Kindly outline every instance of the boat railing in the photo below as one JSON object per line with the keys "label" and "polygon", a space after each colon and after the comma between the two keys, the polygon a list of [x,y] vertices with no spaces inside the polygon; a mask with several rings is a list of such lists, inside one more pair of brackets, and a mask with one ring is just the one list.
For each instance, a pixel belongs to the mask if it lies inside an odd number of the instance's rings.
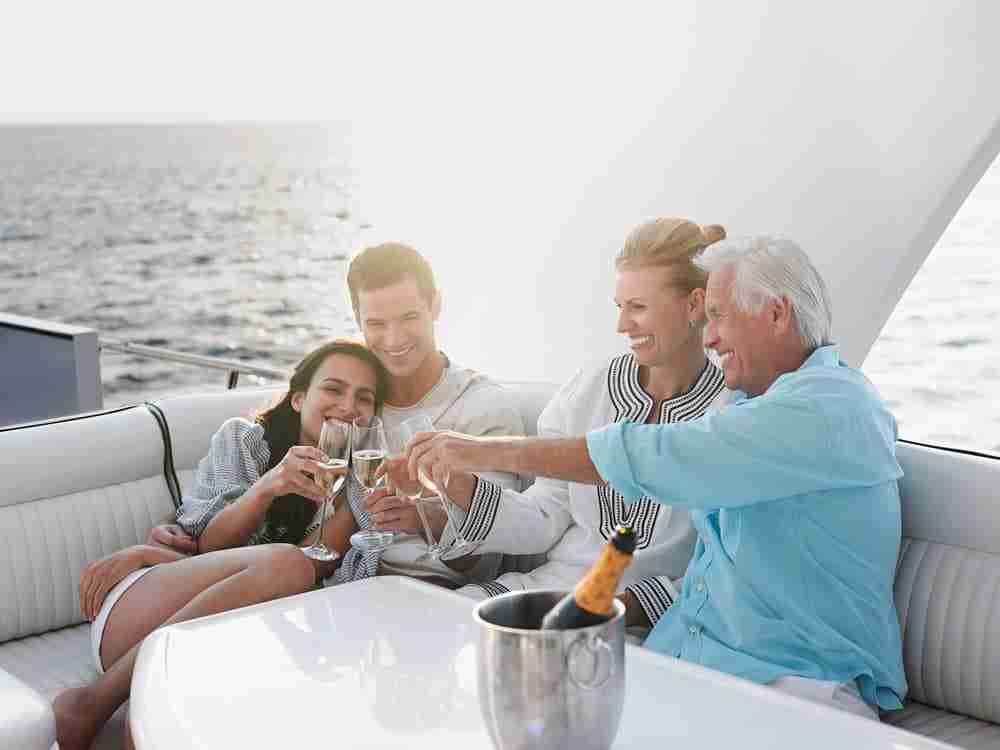
{"label": "boat railing", "polygon": [[110,351],[129,354],[142,357],[181,363],[214,369],[227,371],[227,389],[236,389],[241,374],[251,375],[276,380],[287,380],[289,373],[279,369],[255,366],[237,360],[194,354],[104,337],[100,337],[98,343],[101,351]]}
{"label": "boat railing", "polygon": [[104,336],[92,328],[16,315],[0,311],[0,426],[28,423],[75,414],[96,412],[104,409],[101,359],[112,353],[167,361],[224,371],[228,389],[235,389],[242,376],[261,385],[272,381],[287,382],[289,373],[281,369],[259,366],[237,360],[178,351]]}

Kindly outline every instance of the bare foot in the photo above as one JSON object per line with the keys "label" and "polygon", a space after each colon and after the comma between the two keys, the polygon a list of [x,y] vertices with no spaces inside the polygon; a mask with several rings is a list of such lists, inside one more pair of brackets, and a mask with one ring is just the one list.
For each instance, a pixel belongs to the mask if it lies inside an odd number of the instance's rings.
{"label": "bare foot", "polygon": [[88,688],[74,688],[62,692],[53,700],[53,707],[56,723],[57,740],[60,750],[89,750],[103,723],[98,717],[96,707],[91,703]]}

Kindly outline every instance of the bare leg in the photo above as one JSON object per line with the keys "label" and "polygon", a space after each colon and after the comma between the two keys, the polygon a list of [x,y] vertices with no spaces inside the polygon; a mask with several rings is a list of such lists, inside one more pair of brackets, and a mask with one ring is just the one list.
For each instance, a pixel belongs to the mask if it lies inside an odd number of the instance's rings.
{"label": "bare leg", "polygon": [[126,713],[125,721],[123,731],[123,746],[124,750],[135,750],[135,748],[128,721],[128,713]]}
{"label": "bare leg", "polygon": [[101,646],[102,663],[112,666],[91,685],[62,692],[53,701],[60,750],[87,750],[100,729],[128,697],[133,669],[139,645],[148,634],[158,627],[307,591],[315,584],[315,569],[299,548],[291,545],[267,545],[218,551],[157,567],[130,587],[114,607],[106,623]]}

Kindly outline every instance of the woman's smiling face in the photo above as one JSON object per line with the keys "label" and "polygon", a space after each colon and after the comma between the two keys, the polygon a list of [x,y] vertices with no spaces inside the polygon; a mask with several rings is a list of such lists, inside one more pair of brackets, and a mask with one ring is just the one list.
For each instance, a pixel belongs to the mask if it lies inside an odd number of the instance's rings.
{"label": "woman's smiling face", "polygon": [[375,414],[376,376],[375,370],[368,364],[356,357],[341,353],[336,353],[328,356],[314,373],[307,390],[294,393],[291,402],[292,408],[301,414],[301,426],[300,443],[316,446],[324,419],[333,419],[349,423],[359,416],[370,417]]}
{"label": "woman's smiling face", "polygon": [[689,293],[675,285],[670,267],[640,267],[620,270],[617,275],[615,303],[619,310],[617,330],[625,336],[629,347],[640,365],[655,366],[669,363],[678,350],[690,345],[692,339],[701,339],[697,324],[704,318],[703,290],[697,289]]}

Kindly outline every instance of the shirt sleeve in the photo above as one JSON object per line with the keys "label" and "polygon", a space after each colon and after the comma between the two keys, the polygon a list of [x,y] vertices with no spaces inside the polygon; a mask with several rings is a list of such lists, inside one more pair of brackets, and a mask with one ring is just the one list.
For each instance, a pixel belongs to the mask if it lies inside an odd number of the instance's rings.
{"label": "shirt sleeve", "polygon": [[269,460],[269,448],[264,439],[263,427],[243,419],[229,419],[212,437],[209,453],[199,462],[191,489],[183,495],[182,504],[177,512],[177,523],[194,538],[199,538],[213,517],[226,506],[242,496],[260,477]]}
{"label": "shirt sleeve", "polygon": [[678,597],[681,579],[674,581],[666,576],[658,576],[643,579],[626,587],[626,591],[631,592],[636,598],[653,627]]}
{"label": "shirt sleeve", "polygon": [[664,504],[689,508],[721,508],[745,506],[778,498],[838,488],[869,486],[900,477],[901,471],[895,459],[895,422],[844,398],[817,407],[822,394],[809,399],[800,394],[766,394],[692,421],[662,425],[615,424],[587,434],[588,452],[602,478],[630,501],[646,495]]}

